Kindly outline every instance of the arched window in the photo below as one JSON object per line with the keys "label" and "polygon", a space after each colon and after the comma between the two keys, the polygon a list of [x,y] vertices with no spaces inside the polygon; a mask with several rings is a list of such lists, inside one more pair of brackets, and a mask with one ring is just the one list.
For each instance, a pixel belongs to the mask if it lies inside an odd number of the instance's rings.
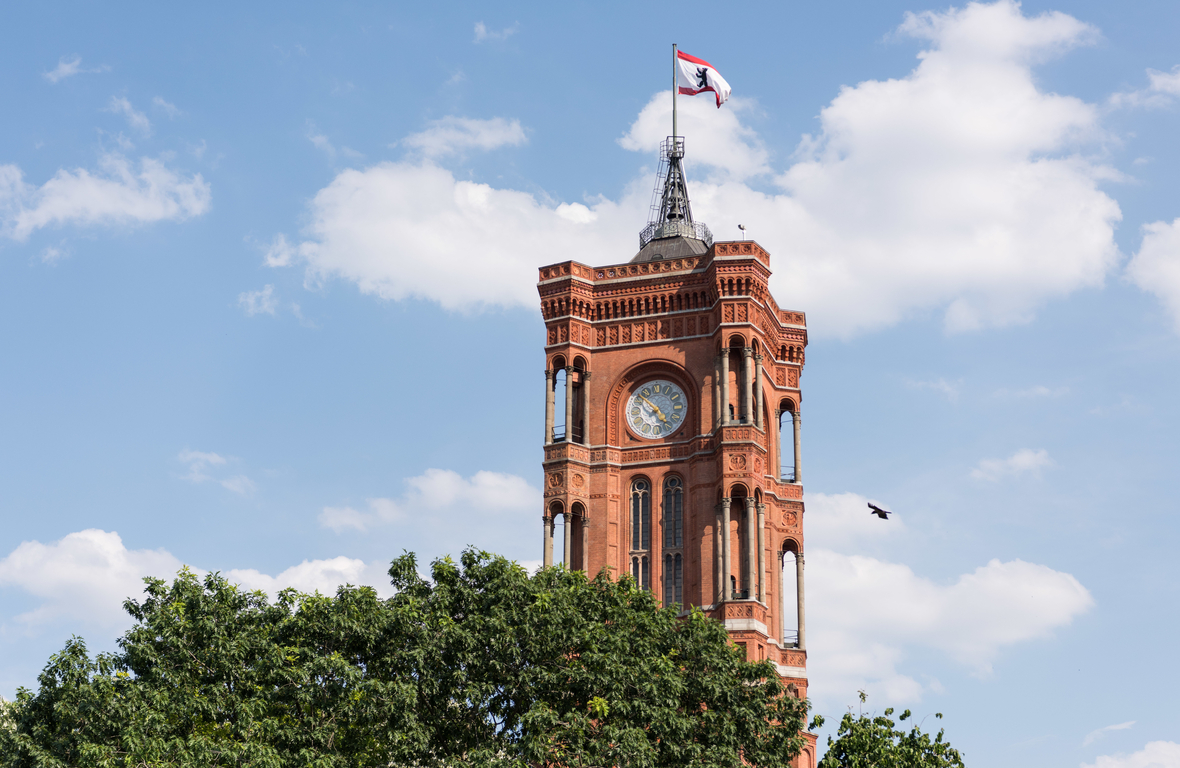
{"label": "arched window", "polygon": [[651,545],[651,483],[645,478],[636,478],[631,485],[631,530],[632,574],[643,589],[650,589],[650,565],[648,555]]}
{"label": "arched window", "polygon": [[684,490],[683,481],[679,476],[671,475],[665,478],[663,485],[662,525],[663,531],[663,549],[665,553],[663,576],[663,600],[665,607],[682,601],[682,555],[680,551],[683,545],[683,502]]}
{"label": "arched window", "polygon": [[678,477],[673,475],[666,478],[664,482],[663,509],[663,527],[664,531],[663,546],[665,550],[679,549],[682,545],[683,513],[683,481]]}

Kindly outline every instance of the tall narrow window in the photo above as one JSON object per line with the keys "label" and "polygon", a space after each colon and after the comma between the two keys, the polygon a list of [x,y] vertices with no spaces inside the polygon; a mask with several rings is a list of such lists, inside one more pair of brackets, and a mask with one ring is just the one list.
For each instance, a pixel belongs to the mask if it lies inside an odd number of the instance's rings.
{"label": "tall narrow window", "polygon": [[682,558],[681,554],[676,554],[674,558],[674,601],[679,604],[683,604],[682,589],[683,583],[682,562]]}
{"label": "tall narrow window", "polygon": [[647,554],[651,546],[651,484],[647,479],[637,478],[631,484],[631,542],[633,575],[642,588],[650,589],[650,566]]}
{"label": "tall narrow window", "polygon": [[665,551],[682,547],[683,525],[683,482],[678,476],[669,476],[664,482],[663,513],[664,517],[663,521],[664,537],[663,544]]}
{"label": "tall narrow window", "polygon": [[670,554],[665,555],[663,580],[664,584],[664,607],[674,604],[682,604],[683,600],[682,596],[683,590],[682,555],[678,553],[674,555]]}
{"label": "tall narrow window", "polygon": [[663,575],[664,579],[663,602],[666,607],[672,604],[675,600],[674,562],[672,554],[666,554],[664,560],[664,571]]}
{"label": "tall narrow window", "polygon": [[662,522],[663,536],[663,549],[665,553],[663,572],[663,602],[665,606],[682,602],[681,573],[681,557],[680,550],[683,545],[683,502],[684,490],[682,478],[671,474],[663,480]]}

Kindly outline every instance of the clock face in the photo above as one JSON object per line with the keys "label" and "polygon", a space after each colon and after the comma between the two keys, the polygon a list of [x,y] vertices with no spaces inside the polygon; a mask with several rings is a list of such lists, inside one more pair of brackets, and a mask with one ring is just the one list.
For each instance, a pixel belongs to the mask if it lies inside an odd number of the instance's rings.
{"label": "clock face", "polygon": [[645,383],[636,389],[627,402],[626,419],[631,431],[643,438],[652,439],[671,435],[683,425],[687,414],[687,400],[681,388],[674,383],[664,380],[654,380]]}

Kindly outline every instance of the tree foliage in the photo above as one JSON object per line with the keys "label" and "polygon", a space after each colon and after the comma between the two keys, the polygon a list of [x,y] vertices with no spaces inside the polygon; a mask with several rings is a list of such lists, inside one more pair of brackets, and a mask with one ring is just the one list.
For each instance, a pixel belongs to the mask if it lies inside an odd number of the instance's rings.
{"label": "tree foliage", "polygon": [[[916,724],[907,732],[894,729],[893,708],[887,708],[881,716],[846,713],[841,720],[835,739],[828,738],[826,753],[819,763],[819,768],[964,768],[960,753],[944,740],[944,732],[941,728],[933,739]],[[902,723],[913,716],[908,708],[897,717]],[[866,694],[861,690],[860,698],[862,705],[866,700]],[[937,718],[942,719],[942,713],[936,713]],[[822,725],[822,719],[817,718],[818,725]]]}
{"label": "tree foliage", "polygon": [[0,766],[316,766],[695,766],[784,765],[801,750],[806,703],[785,694],[770,663],[747,663],[719,624],[695,610],[682,618],[627,580],[552,568],[530,577],[518,564],[477,551],[466,551],[459,562],[436,560],[429,581],[420,577],[412,554],[397,558],[389,571],[397,595],[382,601],[371,588],[342,587],[334,597],[283,591],[272,604],[263,593],[242,591],[219,576],[182,571],[172,583],[148,579],[145,599],[124,604],[136,623],[119,641],[119,652],[91,658],[77,637],[49,660],[35,692],[23,688],[0,716]]}

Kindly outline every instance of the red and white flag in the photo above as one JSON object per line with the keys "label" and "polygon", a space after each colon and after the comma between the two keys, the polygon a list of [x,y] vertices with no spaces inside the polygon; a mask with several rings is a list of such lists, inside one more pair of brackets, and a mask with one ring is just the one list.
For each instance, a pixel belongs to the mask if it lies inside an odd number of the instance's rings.
{"label": "red and white flag", "polygon": [[694,95],[708,91],[715,93],[718,108],[728,99],[731,93],[731,88],[727,82],[712,65],[703,60],[677,50],[677,62],[679,66],[678,89],[679,94],[686,95]]}

